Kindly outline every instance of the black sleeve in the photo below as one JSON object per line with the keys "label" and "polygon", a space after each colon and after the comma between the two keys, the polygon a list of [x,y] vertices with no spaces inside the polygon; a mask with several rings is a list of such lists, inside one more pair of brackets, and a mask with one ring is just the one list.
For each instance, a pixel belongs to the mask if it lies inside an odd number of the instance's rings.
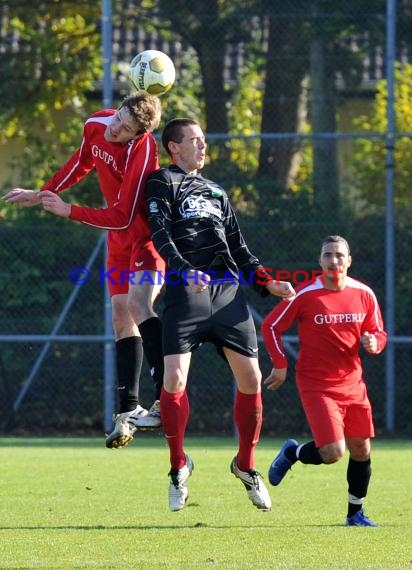
{"label": "black sleeve", "polygon": [[149,223],[153,242],[157,250],[166,263],[167,269],[181,273],[182,271],[192,269],[192,267],[180,254],[176,247],[172,238],[171,228],[172,218],[173,188],[169,181],[166,169],[160,169],[154,173],[148,178],[146,190],[146,196],[148,207]]}
{"label": "black sleeve", "polygon": [[266,271],[256,256],[251,253],[245,241],[240,229],[236,216],[230,203],[226,195],[224,202],[224,213],[226,237],[231,254],[237,266],[239,271],[245,273],[247,279],[249,275],[253,275],[252,287],[263,297],[270,295],[266,287],[266,283],[272,280],[270,276]]}

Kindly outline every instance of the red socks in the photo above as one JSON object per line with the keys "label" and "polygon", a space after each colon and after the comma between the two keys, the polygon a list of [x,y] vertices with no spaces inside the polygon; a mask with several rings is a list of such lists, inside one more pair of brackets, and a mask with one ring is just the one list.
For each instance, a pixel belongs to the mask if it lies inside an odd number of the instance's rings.
{"label": "red socks", "polygon": [[243,472],[254,468],[254,450],[259,440],[262,423],[262,401],[261,392],[254,394],[245,394],[238,391],[237,389],[234,406],[234,419],[238,431],[239,445],[239,449],[237,457],[237,465]]}
{"label": "red socks", "polygon": [[190,411],[189,401],[186,390],[175,393],[168,392],[162,387],[160,399],[160,406],[163,429],[165,437],[169,446],[170,454],[170,461],[172,468],[179,469],[185,465],[186,459],[183,446],[185,433],[189,417]]}
{"label": "red socks", "polygon": [[[244,472],[254,468],[254,450],[259,440],[262,422],[262,402],[261,393],[255,394],[244,394],[237,390],[234,407],[234,419],[238,431],[239,443],[239,450],[237,456],[238,467]],[[163,388],[161,393],[160,402],[161,415],[164,434],[169,446],[171,467],[179,469],[185,465],[186,460],[183,443],[190,412],[190,408],[186,390],[181,392],[175,393],[168,392]]]}

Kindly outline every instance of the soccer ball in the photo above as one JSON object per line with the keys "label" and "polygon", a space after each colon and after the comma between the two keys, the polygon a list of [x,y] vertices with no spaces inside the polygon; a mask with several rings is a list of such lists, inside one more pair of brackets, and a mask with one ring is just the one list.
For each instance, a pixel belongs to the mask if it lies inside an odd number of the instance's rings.
{"label": "soccer ball", "polygon": [[146,50],[141,52],[132,59],[129,69],[129,79],[134,87],[141,93],[160,96],[170,90],[173,85],[175,78],[175,68],[173,62],[165,53],[155,50]]}

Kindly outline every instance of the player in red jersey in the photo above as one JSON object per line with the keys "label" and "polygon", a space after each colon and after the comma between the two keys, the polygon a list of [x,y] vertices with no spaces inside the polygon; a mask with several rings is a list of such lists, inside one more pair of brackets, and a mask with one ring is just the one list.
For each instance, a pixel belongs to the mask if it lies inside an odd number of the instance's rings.
{"label": "player in red jersey", "polygon": [[265,318],[262,325],[263,338],[273,364],[271,373],[264,383],[269,390],[276,390],[285,382],[287,371],[287,360],[282,345],[281,334],[297,322],[300,349],[296,364],[296,381],[299,394],[314,440],[301,445],[292,439],[286,441],[269,468],[269,479],[272,485],[278,485],[295,462],[299,461],[306,464],[332,464],[342,459],[347,445],[350,455],[347,472],[349,498],[346,526],[377,526],[363,513],[363,503],[366,496],[371,475],[370,440],[374,435],[371,406],[363,377],[361,361],[358,353],[361,346],[370,354],[378,354],[384,349],[387,339],[378,303],[374,293],[368,286],[348,276],[347,272],[352,262],[348,242],[340,236],[328,236],[322,243],[319,261],[323,274],[310,284],[301,285],[292,301],[282,300]]}
{"label": "player in red jersey", "polygon": [[[119,407],[113,432],[106,439],[107,448],[121,448],[130,441],[137,427],[158,427],[160,423],[159,400],[163,377],[163,363],[161,347],[161,323],[153,308],[153,304],[162,287],[159,277],[164,271],[164,262],[153,246],[147,220],[144,193],[146,177],[159,167],[157,148],[152,132],[160,124],[161,112],[160,100],[156,97],[137,94],[126,98],[117,110],[107,109],[94,113],[85,122],[81,145],[63,166],[46,183],[39,191],[16,188],[4,196],[6,202],[26,206],[42,203],[44,208],[52,213],[108,231],[107,239],[108,255],[107,260],[108,284],[112,307],[112,316],[116,345],[116,362],[118,381]],[[93,168],[97,172],[99,184],[108,207],[98,209],[68,204],[57,194],[81,181]],[[150,366],[155,386],[155,402],[148,413],[139,403],[139,380],[143,357],[143,348]],[[150,278],[140,280],[143,275]]]}

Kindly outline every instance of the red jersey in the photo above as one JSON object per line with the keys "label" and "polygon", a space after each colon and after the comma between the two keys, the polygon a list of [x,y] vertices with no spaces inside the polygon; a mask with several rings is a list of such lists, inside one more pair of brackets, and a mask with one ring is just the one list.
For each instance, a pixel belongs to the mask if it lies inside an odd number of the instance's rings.
{"label": "red jersey", "polygon": [[375,334],[378,344],[378,352],[382,351],[386,345],[387,335],[383,328],[383,322],[380,309],[375,294],[368,286],[347,276],[345,289],[338,291],[326,289],[320,278],[297,289],[296,297],[292,301],[282,300],[265,318],[262,325],[263,338],[275,368],[287,368],[287,361],[282,344],[281,335],[296,321],[298,325],[299,353],[296,365],[296,378],[299,389],[324,390],[329,387],[343,388],[352,387],[362,381],[362,368],[359,353],[361,335],[367,332]]}
{"label": "red jersey", "polygon": [[[122,231],[122,240],[127,241],[136,237],[150,239],[151,234],[146,218],[146,203],[143,195],[147,176],[159,167],[156,141],[150,132],[126,144],[108,142],[104,137],[105,130],[116,110],[108,109],[94,113],[85,121],[82,144],[60,170],[56,172],[41,189],[58,193],[74,185],[88,174],[92,169],[96,170],[101,190],[109,207],[101,209],[72,205],[70,218],[95,227],[109,230],[127,230],[127,234]],[[138,219],[132,224],[137,214]]]}

